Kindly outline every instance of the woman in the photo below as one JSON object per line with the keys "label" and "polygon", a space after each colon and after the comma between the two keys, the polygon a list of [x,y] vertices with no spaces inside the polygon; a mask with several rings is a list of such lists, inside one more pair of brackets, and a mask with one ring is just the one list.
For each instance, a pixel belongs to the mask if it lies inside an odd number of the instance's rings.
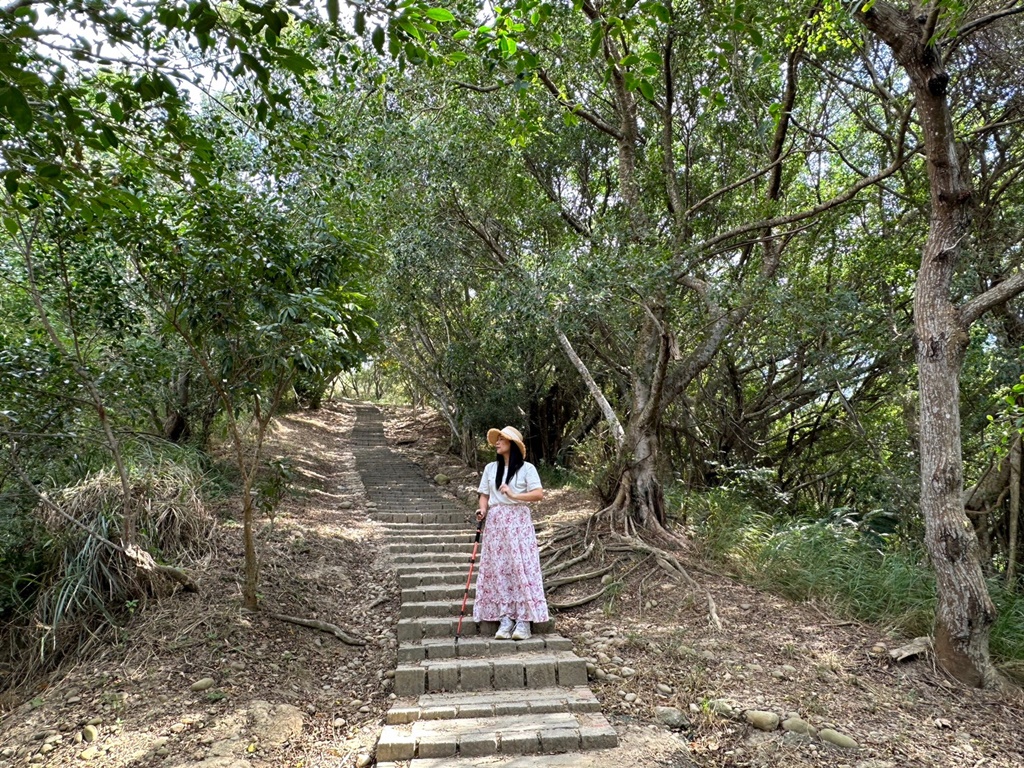
{"label": "woman", "polygon": [[478,487],[479,498],[478,521],[487,520],[482,548],[473,613],[474,621],[501,621],[495,639],[525,640],[531,636],[530,622],[546,622],[549,617],[543,586],[538,546],[528,503],[542,500],[543,491],[536,467],[524,460],[525,448],[521,433],[512,427],[490,429],[487,434],[488,443],[496,448],[497,460],[488,464]]}

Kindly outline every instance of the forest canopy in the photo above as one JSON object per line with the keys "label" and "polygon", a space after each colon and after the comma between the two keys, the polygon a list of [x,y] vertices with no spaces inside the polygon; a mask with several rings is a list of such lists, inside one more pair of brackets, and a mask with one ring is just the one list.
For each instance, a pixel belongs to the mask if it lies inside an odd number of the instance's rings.
{"label": "forest canopy", "polygon": [[[1020,586],[1022,260],[1022,21],[1018,2],[758,5],[693,2],[456,3],[210,2],[95,3],[19,0],[0,10],[0,160],[4,199],[0,253],[0,501],[5,617],[38,610],[52,586],[39,576],[58,558],[53,527],[109,542],[102,557],[173,559],[186,540],[160,539],[132,501],[169,464],[206,467],[216,446],[226,446],[245,500],[246,604],[257,605],[253,518],[270,507],[282,481],[261,476],[259,450],[268,422],[282,407],[317,406],[335,384],[376,376],[378,394],[431,403],[450,424],[453,451],[474,463],[484,431],[495,424],[521,424],[531,457],[595,489],[607,528],[670,546],[697,532],[712,544],[727,542],[731,526],[756,525],[765,538],[833,531],[879,561],[896,554],[929,569],[936,583],[935,634],[943,666],[969,685],[996,684],[989,646]],[[99,474],[117,488],[87,521],[56,500]]]}

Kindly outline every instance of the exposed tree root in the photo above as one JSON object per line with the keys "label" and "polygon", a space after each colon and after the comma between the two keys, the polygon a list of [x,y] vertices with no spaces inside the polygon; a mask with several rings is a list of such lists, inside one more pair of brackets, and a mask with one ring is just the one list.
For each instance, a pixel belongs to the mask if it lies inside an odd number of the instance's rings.
{"label": "exposed tree root", "polygon": [[366,646],[366,641],[352,635],[336,625],[330,623],[312,619],[308,619],[270,612],[266,612],[267,615],[277,620],[323,631],[332,634],[346,644],[354,646]]}
{"label": "exposed tree root", "polygon": [[606,587],[602,586],[600,590],[592,594],[576,600],[562,603],[548,602],[548,608],[555,611],[568,609],[582,606],[602,597],[606,591]]}
{"label": "exposed tree root", "polygon": [[[706,600],[709,622],[720,632],[723,628],[713,596],[692,577],[676,553],[688,551],[693,547],[685,538],[672,533],[650,516],[641,526],[623,505],[615,502],[587,518],[585,527],[560,528],[544,545],[549,549],[581,532],[586,546],[580,554],[563,561],[560,560],[573,550],[575,542],[557,547],[546,560],[542,568],[546,591],[600,577],[614,570],[622,558],[617,556],[612,563],[579,574],[558,578],[551,577],[600,554],[602,560],[605,555],[625,555],[636,562],[615,580],[621,582],[643,564],[654,558],[657,570],[682,583],[695,592],[703,594]],[[564,610],[587,604],[609,594],[607,584],[598,591],[574,600],[558,603],[548,601],[551,610]],[[652,538],[657,543],[651,543],[647,540]]]}
{"label": "exposed tree root", "polygon": [[569,568],[576,564],[585,560],[590,556],[594,549],[595,543],[592,541],[581,554],[576,557],[542,571],[542,575],[546,578]]}
{"label": "exposed tree root", "polygon": [[721,631],[723,628],[714,599],[709,590],[702,587],[692,578],[684,566],[674,554],[650,545],[638,538],[626,539],[613,532],[610,534],[615,539],[627,544],[635,551],[653,555],[659,566],[674,579],[684,582],[695,591],[704,591],[707,600],[709,617],[715,628]]}
{"label": "exposed tree root", "polygon": [[198,584],[190,577],[188,573],[181,569],[173,566],[159,564],[155,566],[154,571],[180,584],[185,591],[196,593],[200,592]]}
{"label": "exposed tree root", "polygon": [[544,554],[556,544],[577,535],[577,529],[573,526],[563,526],[551,532],[546,532],[544,536],[544,542],[539,549],[540,554]]}
{"label": "exposed tree root", "polygon": [[600,577],[613,570],[619,561],[615,560],[610,564],[597,570],[572,576],[564,577],[557,579],[545,580],[545,588],[550,590],[573,583],[577,583]]}

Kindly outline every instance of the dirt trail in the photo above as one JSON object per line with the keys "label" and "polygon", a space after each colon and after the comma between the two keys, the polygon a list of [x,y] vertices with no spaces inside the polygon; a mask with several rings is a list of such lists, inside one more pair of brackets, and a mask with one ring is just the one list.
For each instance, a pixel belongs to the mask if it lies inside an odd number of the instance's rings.
{"label": "dirt trail", "polygon": [[[13,708],[0,713],[0,765],[201,766],[205,768],[288,766],[345,768],[369,759],[391,700],[391,672],[395,667],[398,591],[378,525],[367,518],[363,488],[344,438],[355,420],[352,406],[336,402],[318,412],[295,413],[278,420],[271,451],[291,462],[297,488],[263,530],[262,598],[265,609],[334,622],[368,641],[364,647],[348,646],[328,634],[240,611],[241,532],[225,504],[209,558],[189,566],[204,588],[201,596],[179,594],[147,608],[108,640],[107,646]],[[931,766],[1008,768],[1024,765],[1024,710],[1019,701],[953,687],[924,660],[893,666],[870,651],[878,642],[899,642],[876,629],[836,620],[815,606],[795,605],[719,576],[696,574],[716,600],[725,631],[710,627],[703,602],[648,567],[634,569],[615,598],[559,615],[558,626],[594,664],[634,670],[626,680],[593,680],[594,689],[620,735],[625,761],[640,766],[675,765],[680,744],[698,766]],[[446,474],[450,492],[471,497],[477,474],[443,453],[443,425],[431,414],[391,408],[385,429],[394,446],[420,465],[427,476]],[[725,700],[735,708],[798,714],[816,729],[831,726],[857,740],[860,749],[843,749],[778,730],[767,732],[709,712],[712,700]],[[572,521],[594,508],[585,494],[554,490],[538,511],[553,521]],[[690,723],[672,731],[654,720],[657,706],[678,707]],[[211,678],[210,688],[192,691],[193,684]]]}

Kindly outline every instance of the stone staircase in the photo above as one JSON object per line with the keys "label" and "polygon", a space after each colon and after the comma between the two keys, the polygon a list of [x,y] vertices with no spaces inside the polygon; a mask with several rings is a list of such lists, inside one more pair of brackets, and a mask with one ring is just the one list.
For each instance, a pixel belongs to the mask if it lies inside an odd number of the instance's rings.
{"label": "stone staircase", "polygon": [[554,633],[554,621],[533,625],[534,637],[521,642],[495,640],[496,622],[475,623],[471,618],[475,585],[471,585],[460,638],[455,637],[476,527],[470,509],[441,495],[414,464],[387,449],[380,412],[372,406],[358,406],[351,443],[373,516],[385,526],[401,589],[401,611],[397,629],[399,648],[393,688],[398,698],[389,713],[377,747],[378,768],[435,768],[477,765],[485,758],[488,766],[507,756],[517,768],[539,768],[554,765],[554,755],[561,753],[558,765],[572,765],[572,752],[616,747],[618,740],[587,683],[586,662],[572,652],[571,641]]}

